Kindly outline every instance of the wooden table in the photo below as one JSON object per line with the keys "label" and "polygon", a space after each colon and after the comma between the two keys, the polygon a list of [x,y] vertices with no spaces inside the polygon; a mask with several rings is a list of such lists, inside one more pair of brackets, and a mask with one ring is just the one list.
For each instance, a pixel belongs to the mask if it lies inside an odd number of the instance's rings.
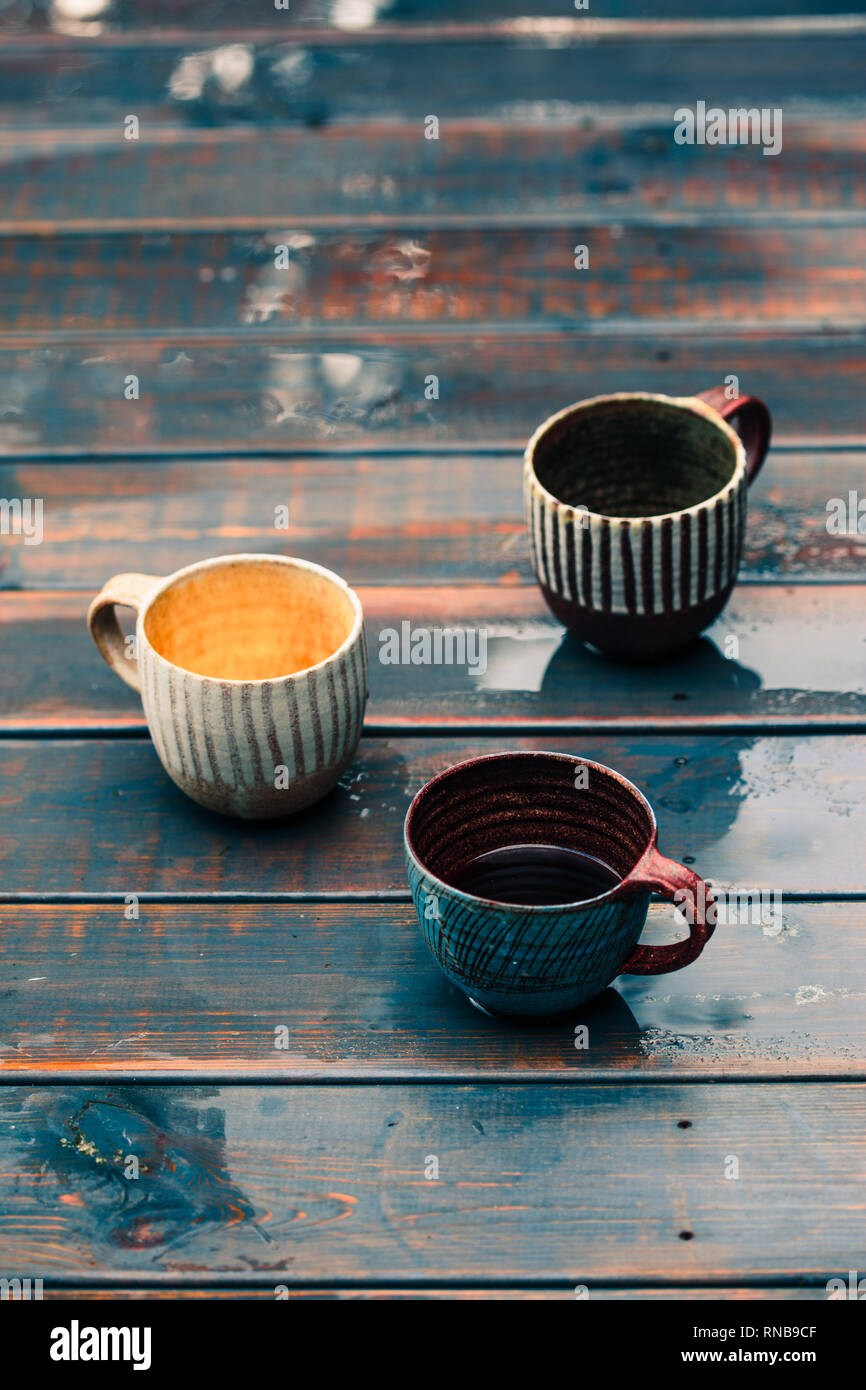
{"label": "wooden table", "polygon": [[[353,5],[294,0],[290,8],[140,1],[64,27],[41,1],[0,11],[0,314],[0,495],[44,500],[44,543],[3,537],[0,945],[0,1274],[44,1278],[46,1290],[273,1298],[277,1284],[299,1295],[554,1297],[761,1297],[826,1298],[826,1279],[864,1268],[866,639],[864,535],[828,532],[827,501],[865,493],[866,249],[866,14],[791,0],[736,0],[700,19],[686,0],[593,2],[590,13],[514,0]],[[564,748],[617,766],[654,800],[665,853],[687,858],[720,888],[782,893],[785,926],[723,924],[698,964],[669,978],[623,978],[579,1018],[526,1029],[481,1017],[448,987],[423,946],[403,875],[400,829],[410,797],[431,774],[481,749]],[[241,550],[293,553],[334,567],[359,589],[368,616],[372,696],[359,757],[337,790],[306,816],[259,826],[224,821],[188,803],[161,772],[135,696],[102,665],[84,630],[88,598],[115,571],[166,572],[198,558]],[[774,409],[776,442],[753,493],[742,580],[721,620],[692,651],[653,669],[612,664],[562,637],[533,584],[521,518],[520,447],[542,417],[574,398],[620,389],[696,392],[733,374]],[[695,101],[783,108],[784,152],[674,145],[672,110]],[[402,623],[488,629],[489,672],[381,665],[378,632]],[[655,905],[649,930],[670,936],[671,908]],[[589,246],[590,270],[574,270],[576,244]],[[573,1024],[584,1022],[592,1045],[576,1050]]]}

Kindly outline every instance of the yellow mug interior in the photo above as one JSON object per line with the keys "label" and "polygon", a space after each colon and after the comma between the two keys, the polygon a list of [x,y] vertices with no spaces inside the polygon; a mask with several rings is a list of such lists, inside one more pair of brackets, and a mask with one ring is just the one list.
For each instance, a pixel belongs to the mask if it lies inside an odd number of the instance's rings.
{"label": "yellow mug interior", "polygon": [[240,560],[183,575],[154,598],[145,615],[144,630],[149,643],[164,659],[191,673],[222,680],[250,681],[283,678],[321,663],[339,649],[352,631],[356,614],[348,593],[318,572],[284,564]]}

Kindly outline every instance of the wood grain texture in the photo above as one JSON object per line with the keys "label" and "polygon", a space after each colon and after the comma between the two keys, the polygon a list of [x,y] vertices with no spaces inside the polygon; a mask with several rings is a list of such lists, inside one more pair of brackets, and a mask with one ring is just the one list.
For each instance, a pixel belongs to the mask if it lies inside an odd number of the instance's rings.
{"label": "wood grain texture", "polygon": [[[866,204],[866,123],[854,108],[843,120],[799,118],[785,109],[783,156],[766,159],[752,147],[675,146],[669,114],[595,118],[560,125],[516,123],[505,133],[495,124],[448,120],[439,141],[424,140],[421,107],[410,122],[316,130],[269,127],[265,139],[255,126],[158,129],[144,123],[138,141],[124,141],[121,128],[19,131],[0,143],[0,231],[56,234],[65,230],[138,232],[242,229],[249,233],[323,227],[418,224],[435,227],[541,221],[546,226],[664,224],[726,227],[804,219],[812,224],[859,224]],[[160,256],[159,244],[149,243],[149,255]]]}
{"label": "wood grain texture", "polygon": [[760,105],[799,114],[819,112],[843,115],[861,100],[866,33],[860,25],[838,33],[690,33],[649,35],[640,29],[624,38],[616,31],[595,35],[579,25],[568,35],[548,43],[508,33],[479,38],[394,36],[397,41],[362,41],[348,35],[338,44],[300,41],[252,43],[223,52],[186,41],[141,46],[134,37],[107,45],[83,36],[62,44],[18,43],[0,50],[0,121],[8,130],[114,125],[120,134],[126,114],[133,112],[144,126],[252,122],[261,125],[317,126],[367,121],[422,119],[433,112],[444,121],[471,117],[507,123],[525,118],[571,120],[596,113],[630,111],[637,104],[671,112],[698,92],[709,106],[749,106],[760,92]]}
{"label": "wood grain texture", "polygon": [[[100,333],[128,330],[225,331],[237,333],[336,324],[374,326],[493,322],[550,325],[640,320],[722,323],[862,324],[866,318],[866,227],[711,228],[649,228],[645,227],[424,229],[409,225],[389,230],[263,230],[247,234],[119,235],[52,238],[12,237],[0,240],[0,314],[8,331]],[[575,270],[575,244],[587,246],[588,269]]]}
{"label": "wood grain texture", "polygon": [[[0,1094],[0,1231],[5,1269],[81,1283],[121,1275],[173,1288],[219,1272],[234,1282],[305,1284],[395,1278],[423,1288],[446,1279],[568,1282],[674,1280],[686,1285],[706,1280],[814,1283],[858,1267],[863,1244],[862,1177],[866,1143],[866,1098],[863,1085],[798,1083],[773,1086],[408,1086],[301,1088],[9,1087]],[[739,1180],[724,1179],[729,1155],[739,1158]],[[136,1156],[140,1177],[124,1178],[123,1160]],[[423,1176],[430,1154],[439,1159],[438,1181]]]}
{"label": "wood grain texture", "polygon": [[[408,1300],[467,1301],[575,1301],[574,1288],[546,1289],[493,1287],[472,1289],[445,1288],[407,1289],[366,1286],[361,1288],[308,1289],[292,1287],[287,1296],[289,1301],[404,1301]],[[691,1301],[706,1302],[825,1301],[829,1297],[826,1288],[820,1285],[813,1287],[697,1287],[683,1288],[671,1285],[659,1288],[593,1289],[592,1301]],[[181,1300],[185,1301],[274,1300],[274,1289],[239,1288],[147,1287],[126,1287],[114,1283],[109,1289],[73,1287],[44,1288],[44,1301],[78,1301]]]}
{"label": "wood grain texture", "polygon": [[[665,728],[681,732],[700,727],[762,729],[767,726],[866,725],[866,669],[863,626],[866,591],[862,585],[740,586],[715,624],[694,646],[659,664],[633,665],[604,658],[567,635],[550,613],[536,586],[359,587],[367,628],[370,700],[364,721],[367,731],[478,728],[504,736],[521,728]],[[90,593],[0,591],[0,621],[4,636],[4,660],[0,673],[0,730],[23,732],[145,731],[141,700],[100,661],[85,626]],[[441,643],[451,662],[412,664],[409,658],[438,632],[455,634]],[[340,555],[319,546],[313,558],[338,569]]]}
{"label": "wood grain texture", "polygon": [[559,749],[616,767],[645,792],[657,811],[661,849],[672,858],[691,857],[697,871],[721,888],[766,889],[792,894],[863,894],[863,853],[859,810],[866,796],[866,736],[764,737],[745,735],[603,735],[584,732],[574,736],[363,738],[356,761],[331,796],[297,818],[263,824],[237,822],[200,809],[181,795],[164,773],[148,740],[3,740],[0,744],[0,833],[5,850],[0,870],[0,894],[65,894],[271,894],[280,896],[408,893],[403,866],[402,827],[409,801],[432,775],[463,759],[495,749]]}
{"label": "wood grain texture", "polygon": [[[523,517],[521,459],[517,450],[510,453],[389,455],[356,453],[311,456],[108,459],[100,462],[0,462],[0,497],[43,499],[44,544],[26,544],[24,535],[5,537],[0,556],[0,583],[7,588],[99,588],[109,575],[129,569],[160,574],[221,552],[282,550],[325,564],[359,585],[533,585]],[[797,579],[866,580],[866,548],[860,535],[831,535],[827,528],[829,498],[863,497],[866,456],[861,451],[775,449],[751,490],[741,578],[783,581]],[[289,532],[274,529],[278,506],[289,506]]]}
{"label": "wood grain texture", "polygon": [[[292,906],[140,903],[138,918],[126,919],[124,905],[0,905],[0,932],[4,952],[0,1071],[7,1079],[55,1082],[65,1079],[260,1080],[598,1080],[860,1078],[866,1077],[866,904],[781,903],[777,919],[757,900],[725,903],[713,941],[689,970],[658,978],[622,976],[594,1002],[569,1017],[527,1026],[484,1018],[448,983],[428,954],[410,904],[300,904]],[[644,941],[672,940],[678,932],[669,904],[652,905]],[[574,1031],[584,1024],[589,1045],[577,1050]]]}
{"label": "wood grain texture", "polygon": [[[690,334],[656,324],[648,331],[485,332],[468,325],[465,331],[388,330],[294,332],[285,342],[208,338],[78,340],[0,348],[0,454],[6,457],[245,453],[321,448],[346,450],[466,447],[522,448],[539,421],[571,400],[616,391],[650,390],[677,395],[698,392],[734,373],[742,391],[761,396],[773,409],[776,443],[866,444],[859,392],[866,365],[866,330],[781,335],[757,330],[727,334],[705,328]],[[139,399],[125,399],[129,376],[137,376]],[[432,375],[438,379],[439,399],[424,397]]]}

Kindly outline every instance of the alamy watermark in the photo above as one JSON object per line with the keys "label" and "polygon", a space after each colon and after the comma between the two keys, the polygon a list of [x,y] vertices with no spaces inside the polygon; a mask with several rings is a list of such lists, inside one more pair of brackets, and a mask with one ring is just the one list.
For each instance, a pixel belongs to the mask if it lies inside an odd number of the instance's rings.
{"label": "alamy watermark", "polygon": [[835,1277],[828,1280],[826,1286],[829,1300],[848,1300],[861,1301],[866,1300],[866,1278],[860,1278],[857,1271],[849,1270],[847,1282],[843,1277]]}
{"label": "alamy watermark", "polygon": [[763,146],[763,156],[775,156],[781,153],[783,116],[782,108],[739,108],[726,110],[714,107],[708,108],[705,101],[698,101],[694,108],[681,107],[674,112],[674,119],[677,123],[673,134],[676,144],[719,145],[751,144]]}
{"label": "alamy watermark", "polygon": [[4,536],[22,536],[25,545],[34,545],[41,544],[43,539],[43,499],[39,498],[0,498],[0,533]]}
{"label": "alamy watermark", "polygon": [[0,1301],[41,1301],[43,1297],[43,1282],[41,1278],[32,1279],[28,1277],[22,1279],[18,1277],[9,1278],[3,1277],[0,1281]]}
{"label": "alamy watermark", "polygon": [[151,1365],[151,1351],[152,1331],[150,1327],[129,1326],[109,1327],[81,1326],[77,1319],[72,1319],[69,1326],[60,1325],[52,1329],[49,1356],[54,1361],[114,1361],[132,1362],[133,1371],[148,1370]]}
{"label": "alamy watermark", "polygon": [[712,901],[708,901],[706,884],[699,880],[696,894],[691,888],[678,889],[674,895],[675,919],[680,926],[693,925],[698,918],[710,925],[754,925],[779,932],[784,924],[781,892],[774,890],[735,888],[725,891],[711,889]]}
{"label": "alamy watermark", "polygon": [[866,498],[860,498],[856,490],[848,490],[847,499],[838,496],[827,500],[826,507],[826,529],[828,534],[853,537],[858,536],[866,536]]}
{"label": "alamy watermark", "polygon": [[487,630],[482,628],[439,628],[414,627],[405,619],[399,628],[383,628],[379,635],[379,660],[384,665],[447,665],[466,666],[472,675],[483,675],[487,668]]}

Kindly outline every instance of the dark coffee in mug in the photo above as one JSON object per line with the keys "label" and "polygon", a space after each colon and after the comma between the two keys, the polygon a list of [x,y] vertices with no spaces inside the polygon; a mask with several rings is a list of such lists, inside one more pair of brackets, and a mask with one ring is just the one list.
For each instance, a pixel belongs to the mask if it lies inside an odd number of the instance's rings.
{"label": "dark coffee in mug", "polygon": [[595,856],[571,848],[545,844],[515,844],[501,847],[473,857],[452,874],[450,881],[453,887],[480,898],[513,905],[562,905],[590,900],[603,894],[621,882],[621,875]]}
{"label": "dark coffee in mug", "polygon": [[[521,751],[484,755],[442,771],[421,789],[409,808],[404,831],[408,880],[426,944],[449,981],[489,1013],[537,1017],[575,1008],[601,991],[619,974],[658,974],[682,968],[699,955],[716,925],[712,893],[691,869],[666,858],[657,850],[657,828],[651,806],[635,786],[613,769],[566,753]],[[658,945],[639,943],[653,891],[678,904],[690,903],[689,936]]]}

